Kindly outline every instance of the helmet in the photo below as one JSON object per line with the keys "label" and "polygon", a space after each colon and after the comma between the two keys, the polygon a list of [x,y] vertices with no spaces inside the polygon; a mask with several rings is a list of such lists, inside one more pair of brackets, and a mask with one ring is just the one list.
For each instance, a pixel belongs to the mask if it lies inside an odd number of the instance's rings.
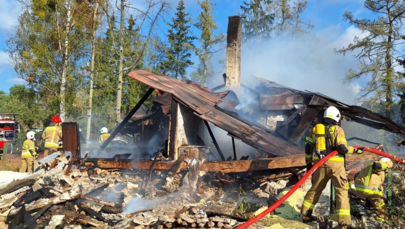
{"label": "helmet", "polygon": [[335,120],[333,121],[339,122],[339,121],[341,117],[341,115],[339,111],[336,107],[332,106],[330,106],[325,110],[324,115],[323,117],[325,118],[329,118]]}
{"label": "helmet", "polygon": [[102,134],[107,133],[108,133],[108,129],[106,127],[102,127],[100,130],[100,131]]}
{"label": "helmet", "polygon": [[27,135],[27,139],[31,139],[31,140],[35,138],[35,133],[33,131],[29,131],[28,133],[27,131],[26,137]]}
{"label": "helmet", "polygon": [[56,123],[57,124],[61,123],[62,121],[60,117],[58,116],[53,116],[52,118],[52,122]]}
{"label": "helmet", "polygon": [[391,159],[386,157],[383,157],[378,160],[381,162],[386,162],[391,161]]}

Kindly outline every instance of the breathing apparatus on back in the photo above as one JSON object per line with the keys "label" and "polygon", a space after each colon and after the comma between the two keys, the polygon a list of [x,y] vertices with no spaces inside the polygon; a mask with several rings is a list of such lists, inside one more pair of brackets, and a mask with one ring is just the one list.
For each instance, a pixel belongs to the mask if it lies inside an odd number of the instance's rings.
{"label": "breathing apparatus on back", "polygon": [[334,131],[335,130],[331,128],[333,122],[339,122],[341,116],[339,111],[336,107],[330,106],[325,110],[324,115],[324,123],[326,124],[320,123],[315,126],[315,151],[321,159],[322,157],[330,153],[332,150],[332,146],[331,133],[329,133]]}
{"label": "breathing apparatus on back", "polygon": [[315,126],[315,150],[318,155],[325,155],[326,153],[326,138],[325,129],[325,125],[324,125],[320,123]]}

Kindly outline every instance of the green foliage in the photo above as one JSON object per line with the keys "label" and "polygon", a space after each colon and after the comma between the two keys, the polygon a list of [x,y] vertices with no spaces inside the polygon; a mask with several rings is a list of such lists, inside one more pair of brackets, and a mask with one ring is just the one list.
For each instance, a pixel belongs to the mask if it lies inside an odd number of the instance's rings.
{"label": "green foliage", "polygon": [[[246,201],[245,197],[244,196],[238,207],[235,209],[233,214],[236,216],[249,219],[253,217],[255,212],[258,208],[258,205],[255,203],[250,203]],[[239,193],[242,195],[246,195],[245,191],[240,187],[239,188]]]}
{"label": "green foliage", "polygon": [[176,13],[174,18],[171,19],[172,23],[167,24],[171,27],[168,31],[168,37],[170,46],[167,51],[165,59],[162,63],[161,68],[164,72],[164,74],[172,76],[177,79],[185,77],[186,73],[186,68],[194,64],[190,59],[192,51],[195,47],[192,41],[197,38],[189,34],[192,34],[189,29],[190,27],[190,19],[188,18],[189,14],[186,13],[185,10],[184,2],[181,0],[178,4]]}
{"label": "green foliage", "polygon": [[394,69],[398,64],[395,60],[402,55],[399,46],[404,35],[401,28],[403,19],[405,18],[405,4],[403,1],[381,0],[365,0],[365,8],[377,15],[377,18],[373,20],[369,19],[361,19],[355,18],[351,12],[345,12],[343,17],[362,31],[366,32],[364,38],[355,37],[354,42],[336,51],[345,55],[348,52],[357,51],[356,57],[359,59],[358,70],[350,69],[346,74],[346,80],[353,80],[365,76],[371,78],[361,90],[362,97],[368,98],[376,104],[383,104],[385,116],[390,118],[398,92],[403,90],[402,74],[397,73]]}
{"label": "green foliage", "polygon": [[249,2],[245,2],[241,7],[243,20],[243,40],[261,40],[268,39],[277,35],[288,35],[305,34],[314,27],[309,21],[305,22],[300,19],[300,16],[307,6],[307,0],[250,0]]}
{"label": "green foliage", "polygon": [[223,40],[224,40],[224,34],[216,35],[212,32],[219,27],[215,23],[212,13],[214,4],[208,0],[203,0],[202,2],[198,2],[201,8],[201,13],[197,18],[198,22],[195,26],[201,31],[201,35],[199,39],[202,46],[195,51],[200,61],[198,67],[196,71],[192,73],[192,76],[195,81],[204,85],[208,77],[212,75],[212,69],[211,56],[215,53],[214,46]]}
{"label": "green foliage", "polygon": [[40,103],[40,97],[36,92],[33,87],[27,88],[22,85],[15,85],[10,88],[10,95],[5,95],[4,93],[0,94],[0,113],[16,113],[21,115],[17,117],[19,122],[21,126],[23,137],[25,135],[26,130],[42,124],[43,116],[45,113],[45,109]]}
{"label": "green foliage", "polygon": [[392,205],[389,205],[388,207],[390,218],[390,222],[395,226],[399,227],[404,225],[405,223],[405,208],[403,207],[405,203],[405,191],[403,178],[405,175],[405,166],[401,164],[396,164],[393,169],[393,173],[394,175],[392,179],[391,189],[393,192]]}
{"label": "green foliage", "polygon": [[[83,80],[83,74],[81,66],[84,60],[88,43],[87,28],[88,21],[84,14],[90,12],[88,5],[82,1],[65,1],[57,0],[53,1],[31,0],[30,9],[26,9],[19,17],[19,26],[17,26],[16,32],[7,42],[8,47],[6,51],[8,52],[14,65],[14,68],[18,76],[26,81],[30,87],[38,93],[41,99],[41,103],[47,107],[45,115],[48,118],[61,112],[65,112],[69,115],[84,107],[74,107],[80,84]],[[67,105],[61,106],[62,102]]]}

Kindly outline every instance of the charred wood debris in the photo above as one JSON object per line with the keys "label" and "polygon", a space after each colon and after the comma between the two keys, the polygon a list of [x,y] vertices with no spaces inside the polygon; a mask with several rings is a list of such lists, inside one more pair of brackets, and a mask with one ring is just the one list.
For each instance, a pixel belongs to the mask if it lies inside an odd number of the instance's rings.
{"label": "charred wood debris", "polygon": [[92,162],[85,162],[81,169],[75,167],[65,176],[70,160],[61,154],[50,159],[45,158],[38,171],[22,179],[13,181],[0,187],[0,221],[6,224],[10,228],[177,228],[231,228],[239,223],[246,221],[245,218],[231,215],[242,195],[238,190],[242,187],[247,190],[252,189],[256,195],[268,199],[276,194],[278,189],[283,189],[292,173],[286,170],[282,170],[267,174],[263,173],[247,177],[230,175],[218,173],[207,173],[198,179],[199,171],[194,168],[187,171],[176,173],[169,171],[132,170],[102,169],[95,167]]}
{"label": "charred wood debris", "polygon": [[[128,76],[151,88],[134,108],[112,131],[110,137],[95,150],[83,143],[77,123],[63,123],[63,154],[53,154],[40,160],[36,172],[22,179],[6,184],[0,184],[0,223],[11,228],[163,228],[232,228],[246,221],[248,216],[234,213],[243,198],[251,196],[250,200],[257,201],[257,208],[273,204],[279,192],[287,186],[293,185],[305,172],[305,160],[303,147],[303,139],[308,129],[320,118],[324,108],[331,105],[338,107],[346,120],[353,121],[378,129],[404,134],[405,130],[390,120],[360,107],[350,106],[318,93],[298,91],[269,81],[258,79],[261,83],[254,89],[242,85],[253,97],[254,102],[241,109],[236,107],[241,103],[233,91],[213,92],[224,86],[211,90],[189,81],[180,81],[169,77],[156,75],[143,71],[133,71]],[[366,152],[360,156],[354,154],[346,158],[349,180],[365,164],[377,159],[375,155]],[[221,129],[233,140],[227,150],[220,144],[214,128]],[[146,109],[143,103],[154,91],[156,95],[151,109]],[[235,145],[236,141],[244,143],[254,151],[249,152],[239,151]],[[158,143],[151,141],[158,135]],[[155,150],[151,155],[151,144]]]}

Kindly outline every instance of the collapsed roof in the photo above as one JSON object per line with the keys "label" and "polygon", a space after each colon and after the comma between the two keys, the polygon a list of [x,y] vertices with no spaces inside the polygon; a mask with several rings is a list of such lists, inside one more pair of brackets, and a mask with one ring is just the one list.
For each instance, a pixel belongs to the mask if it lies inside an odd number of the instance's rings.
{"label": "collapsed roof", "polygon": [[[333,105],[339,109],[346,120],[353,121],[378,129],[383,129],[395,133],[405,134],[405,130],[391,120],[358,106],[351,106],[321,94],[307,91],[301,91],[289,88],[270,81],[260,79],[260,85],[254,89],[248,88],[251,93],[256,95],[255,103],[249,105],[253,111],[253,115],[234,108],[240,103],[234,92],[230,91],[217,93],[190,81],[185,82],[166,76],[157,75],[143,70],[137,70],[130,73],[130,77],[146,85],[165,93],[165,95],[157,98],[154,102],[160,104],[165,114],[169,111],[171,99],[191,109],[196,116],[215,125],[228,132],[230,136],[234,137],[259,150],[271,156],[284,156],[302,154],[303,150],[299,146],[302,138],[314,120],[318,120],[324,108]],[[259,117],[266,120],[279,113],[286,117],[277,123],[276,129],[269,129],[263,122],[257,121]]]}

